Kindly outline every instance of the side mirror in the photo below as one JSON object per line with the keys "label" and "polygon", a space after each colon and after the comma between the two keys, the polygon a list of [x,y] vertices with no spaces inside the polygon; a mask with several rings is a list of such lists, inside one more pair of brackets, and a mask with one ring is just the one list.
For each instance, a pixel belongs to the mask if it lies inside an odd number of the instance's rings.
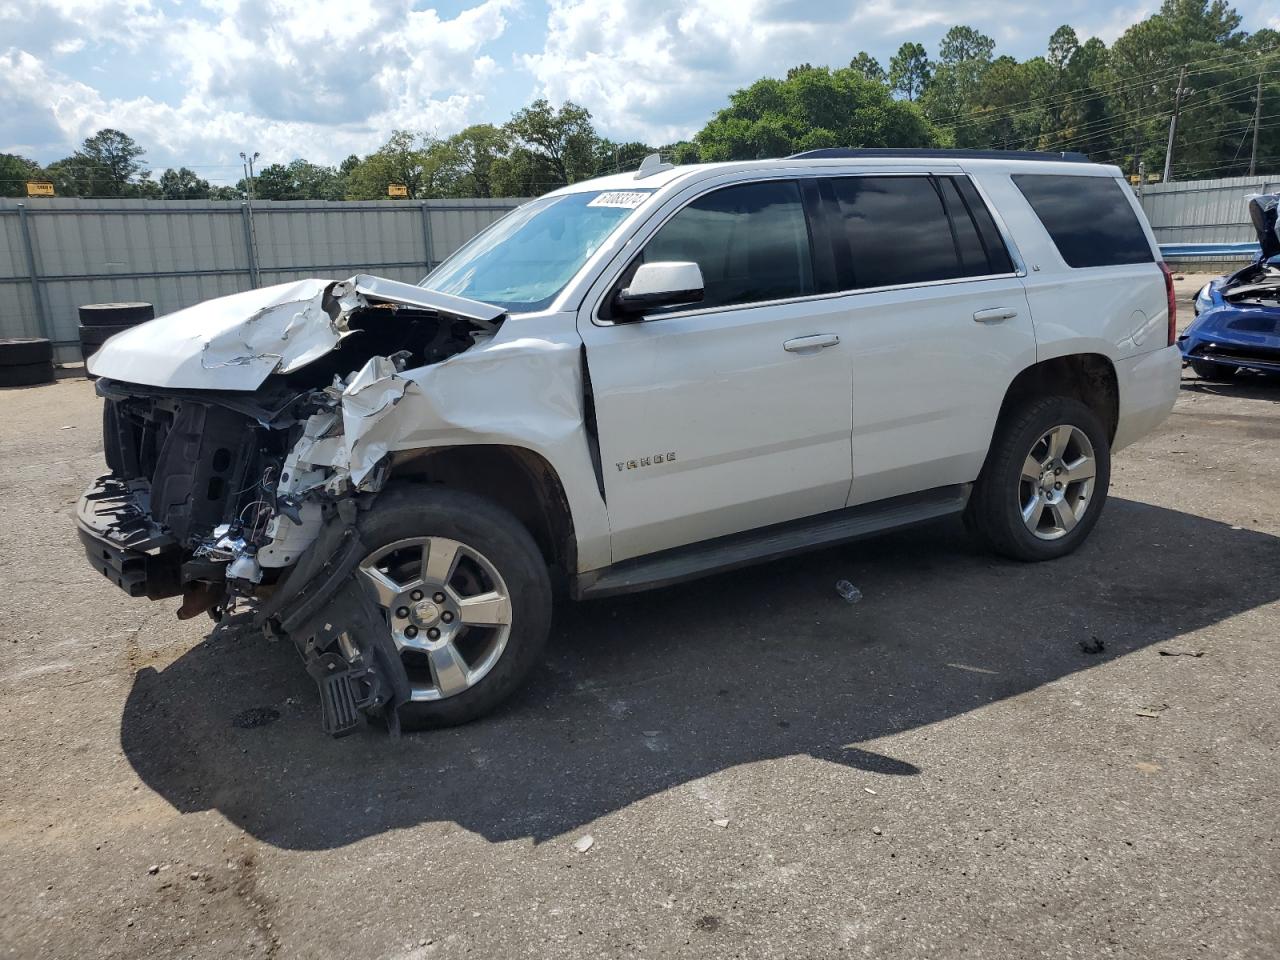
{"label": "side mirror", "polygon": [[702,302],[704,294],[704,283],[700,268],[696,262],[648,262],[640,265],[633,276],[629,286],[616,295],[614,305],[618,312],[625,315],[638,315],[654,308]]}

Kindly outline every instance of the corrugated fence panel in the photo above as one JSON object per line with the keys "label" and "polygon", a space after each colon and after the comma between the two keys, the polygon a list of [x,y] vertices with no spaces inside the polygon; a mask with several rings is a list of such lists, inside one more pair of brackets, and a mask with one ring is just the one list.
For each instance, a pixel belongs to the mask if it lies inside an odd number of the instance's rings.
{"label": "corrugated fence panel", "polygon": [[1255,241],[1256,237],[1248,218],[1247,198],[1250,194],[1280,192],[1280,178],[1273,177],[1241,177],[1157,184],[1143,188],[1140,200],[1158,241],[1164,243],[1219,243]]}
{"label": "corrugated fence panel", "polygon": [[78,305],[135,299],[154,303],[158,315],[252,287],[249,235],[254,237],[253,256],[262,286],[314,276],[342,278],[362,271],[414,283],[427,272],[427,236],[431,236],[431,261],[438,262],[490,223],[525,201],[519,199],[343,202],[303,201],[254,203],[251,219],[245,204],[237,202],[41,198],[27,201],[0,198],[0,336],[39,336],[41,321],[27,266],[19,207],[25,206],[48,333],[59,344],[58,361],[78,360]]}

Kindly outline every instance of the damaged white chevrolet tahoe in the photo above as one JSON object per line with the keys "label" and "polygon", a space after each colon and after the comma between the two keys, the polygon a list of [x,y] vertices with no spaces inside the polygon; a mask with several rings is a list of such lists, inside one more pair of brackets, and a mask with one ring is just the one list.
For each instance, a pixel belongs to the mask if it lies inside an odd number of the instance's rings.
{"label": "damaged white chevrolet tahoe", "polygon": [[244,609],[269,636],[290,639],[319,685],[324,729],[339,735],[376,716],[393,729],[460,723],[485,714],[515,689],[538,659],[549,628],[554,581],[578,599],[640,590],[957,513],[995,551],[1020,560],[1051,560],[1077,548],[1097,521],[1107,493],[1111,453],[1157,426],[1173,405],[1180,375],[1171,282],[1140,209],[1116,170],[1074,156],[825,149],[781,160],[674,167],[649,159],[638,172],[576,184],[522,206],[478,235],[416,286],[367,276],[284,284],[204,302],[118,334],[90,362],[103,400],[107,468],[79,502],[79,530],[91,564],[135,597],[182,597],[179,617]]}

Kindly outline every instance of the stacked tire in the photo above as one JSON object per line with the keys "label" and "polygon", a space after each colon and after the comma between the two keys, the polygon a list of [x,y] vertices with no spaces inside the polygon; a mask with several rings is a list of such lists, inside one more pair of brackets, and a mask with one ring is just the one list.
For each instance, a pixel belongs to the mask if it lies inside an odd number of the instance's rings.
{"label": "stacked tire", "polygon": [[55,375],[51,341],[41,338],[2,338],[0,342],[0,387],[15,387],[49,383],[54,381]]}
{"label": "stacked tire", "polygon": [[80,324],[79,330],[82,356],[87,363],[90,358],[111,336],[154,318],[154,308],[152,304],[143,302],[119,302],[82,305],[78,309]]}

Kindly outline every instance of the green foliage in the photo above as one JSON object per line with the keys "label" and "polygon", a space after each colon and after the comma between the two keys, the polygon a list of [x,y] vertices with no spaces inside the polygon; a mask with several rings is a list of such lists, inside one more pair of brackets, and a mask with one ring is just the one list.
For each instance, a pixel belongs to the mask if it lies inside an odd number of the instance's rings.
{"label": "green foliage", "polygon": [[208,199],[210,195],[210,186],[208,182],[200,178],[192,171],[184,166],[176,170],[167,168],[161,175],[159,182],[160,196],[165,199]]}
{"label": "green foliage", "polygon": [[792,72],[787,80],[765,78],[731,95],[729,107],[719,112],[695,138],[703,161],[710,161],[777,157],[808,149],[836,146],[930,146],[939,142],[934,129],[913,104],[893,99],[886,85],[870,81],[853,69],[809,68]]}
{"label": "green foliage", "polygon": [[26,180],[46,179],[46,174],[35,161],[18,155],[0,153],[0,196],[11,197],[26,197]]}
{"label": "green foliage", "polygon": [[503,128],[510,140],[512,153],[524,152],[529,155],[521,159],[520,164],[531,171],[538,168],[544,177],[543,190],[565,185],[590,177],[594,167],[594,150],[596,139],[589,111],[569,101],[556,110],[544,99],[537,99],[530,106],[518,111]]}
{"label": "green foliage", "polygon": [[850,61],[849,68],[865,79],[876,83],[883,84],[887,82],[887,76],[886,72],[877,59],[865,51],[861,51]]}
{"label": "green foliage", "polygon": [[301,159],[296,159],[287,164],[271,164],[258,171],[254,177],[253,192],[254,199],[273,200],[297,200],[302,199],[335,200],[342,199],[344,194],[342,178],[336,168],[313,164]]}
{"label": "green foliage", "polygon": [[888,82],[893,91],[908,100],[913,101],[917,99],[928,84],[932,76],[933,66],[923,45],[911,41],[903,44],[891,59],[888,76]]}

